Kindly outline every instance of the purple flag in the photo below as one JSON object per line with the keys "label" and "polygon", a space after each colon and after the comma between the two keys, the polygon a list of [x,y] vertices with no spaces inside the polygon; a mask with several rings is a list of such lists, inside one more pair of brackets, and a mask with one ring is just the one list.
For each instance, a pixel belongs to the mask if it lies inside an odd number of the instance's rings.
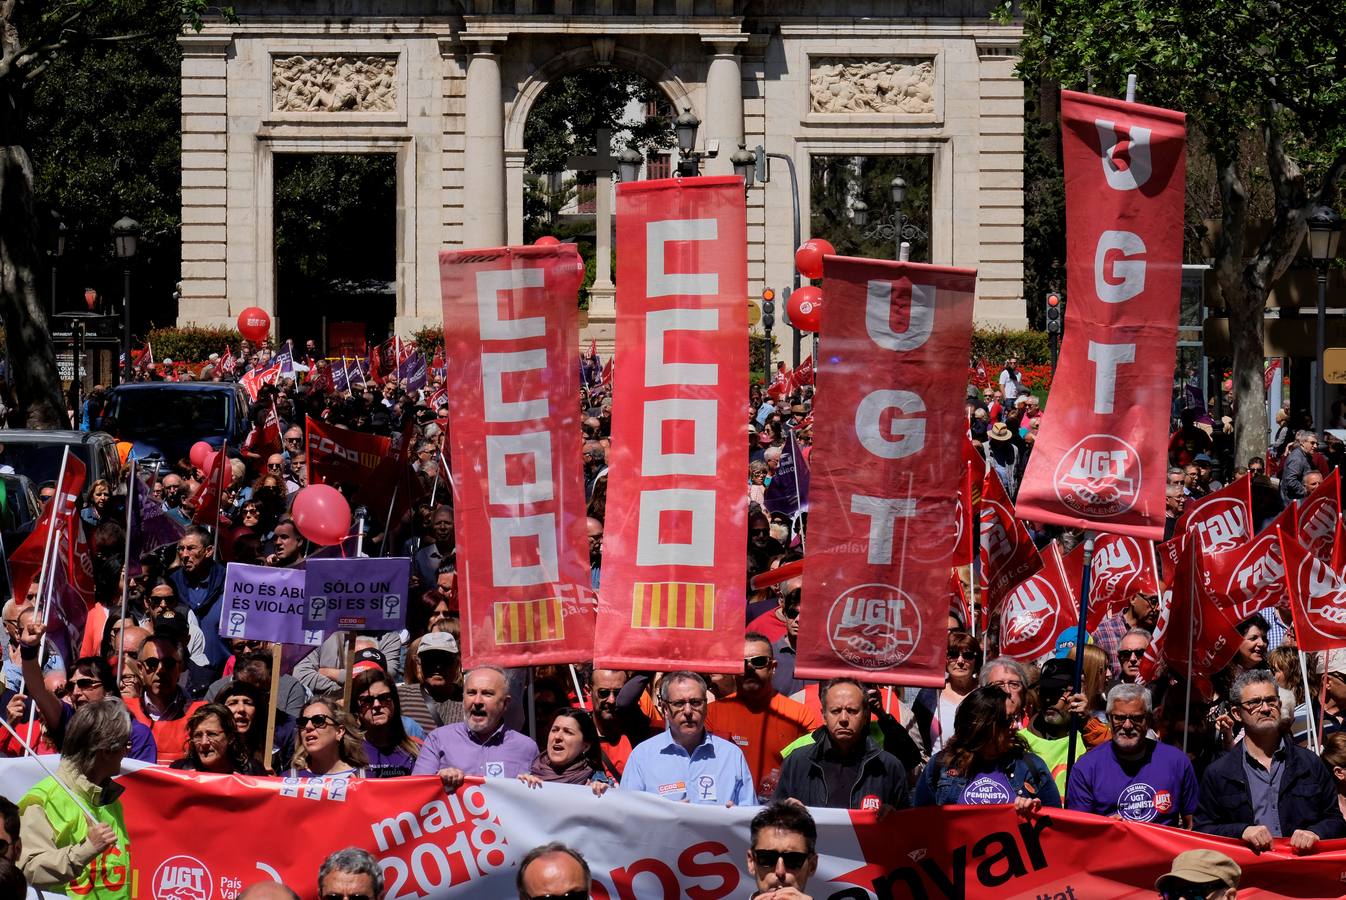
{"label": "purple flag", "polygon": [[406,380],[408,391],[419,390],[427,385],[428,379],[427,364],[423,354],[418,350],[413,350],[398,365],[398,380]]}
{"label": "purple flag", "polygon": [[330,632],[342,630],[375,631],[396,631],[404,628],[411,560],[404,558],[308,559],[305,571],[307,575],[305,615],[306,627]]}
{"label": "purple flag", "polygon": [[779,466],[764,494],[764,507],[769,512],[781,512],[793,516],[808,509],[809,467],[796,441],[793,429],[787,428]]}
{"label": "purple flag", "polygon": [[299,569],[279,568],[233,563],[228,563],[219,628],[221,637],[228,639],[260,640],[312,647],[320,645],[323,638],[322,630],[306,628],[303,615],[304,605],[305,572]]}
{"label": "purple flag", "polygon": [[129,552],[126,562],[127,577],[137,577],[143,574],[141,556],[166,545],[176,543],[184,533],[184,527],[166,513],[161,503],[155,499],[137,473],[130,478],[132,496],[127,499],[131,509]]}

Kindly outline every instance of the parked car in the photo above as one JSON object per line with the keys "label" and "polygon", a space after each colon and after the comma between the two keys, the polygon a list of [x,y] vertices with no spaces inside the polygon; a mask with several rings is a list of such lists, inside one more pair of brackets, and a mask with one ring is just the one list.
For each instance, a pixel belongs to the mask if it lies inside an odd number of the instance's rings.
{"label": "parked car", "polygon": [[115,440],[111,435],[100,431],[86,432],[67,430],[0,429],[0,469],[7,466],[16,474],[26,476],[35,486],[50,481],[54,482],[59,477],[63,454],[66,447],[86,466],[86,487],[98,479],[106,479],[115,486],[120,483],[120,459]]}
{"label": "parked car", "polygon": [[237,447],[249,431],[247,394],[242,386],[230,383],[208,382],[164,383],[148,382],[118,385],[111,392],[103,420],[104,426],[123,440],[133,442],[132,455],[137,459],[160,458],[170,463],[187,457],[193,444],[202,440],[217,449],[227,440],[231,448]]}
{"label": "parked car", "polygon": [[[6,558],[30,535],[41,512],[41,506],[37,492],[31,480],[26,475],[10,474],[0,474],[0,539],[3,543],[3,552]],[[13,595],[8,579],[8,566],[0,567],[0,589],[6,597]]]}

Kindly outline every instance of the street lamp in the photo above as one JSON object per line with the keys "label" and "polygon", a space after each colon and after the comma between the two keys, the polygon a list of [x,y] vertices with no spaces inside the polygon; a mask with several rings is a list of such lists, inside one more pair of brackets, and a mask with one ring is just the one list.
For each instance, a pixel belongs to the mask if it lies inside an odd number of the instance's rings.
{"label": "street lamp", "polygon": [[620,181],[627,183],[638,181],[643,160],[639,152],[628,146],[617,154],[618,168]]}
{"label": "street lamp", "polygon": [[[792,207],[793,235],[793,245],[796,249],[802,244],[798,177],[793,157],[788,154],[769,152],[760,143],[750,154],[754,163],[755,172],[751,179],[745,176],[745,186],[750,187],[760,178],[760,182],[764,187],[770,180],[769,159],[778,159],[785,163],[789,172]],[[792,327],[793,361],[794,366],[799,366],[801,361],[801,331],[796,327]],[[800,288],[801,276],[797,268],[792,265],[792,290]],[[782,298],[788,298],[788,292]]]}
{"label": "street lamp", "polygon": [[756,154],[747,150],[745,144],[740,144],[739,149],[731,155],[731,162],[735,173],[744,179],[745,192],[753,186],[756,166]]}
{"label": "street lamp", "polygon": [[[891,240],[896,243],[896,259],[902,259],[902,246],[918,240],[924,241],[928,239],[928,234],[912,221],[902,210],[908,191],[908,184],[899,174],[890,181],[890,196],[895,210],[889,215],[881,214],[869,229],[861,233],[868,239]],[[864,229],[870,219],[868,204],[858,198],[850,205],[849,216],[853,224],[858,228]]]}
{"label": "street lamp", "polygon": [[680,176],[693,177],[698,174],[701,154],[694,151],[696,137],[701,121],[687,108],[675,119],[674,126],[680,157],[677,171]]}
{"label": "street lamp", "polygon": [[1317,272],[1317,355],[1318,377],[1314,385],[1317,390],[1317,401],[1314,412],[1318,430],[1324,437],[1327,423],[1325,376],[1325,353],[1326,345],[1325,322],[1327,274],[1329,263],[1337,257],[1340,239],[1341,218],[1331,207],[1319,206],[1307,220],[1309,251]]}
{"label": "street lamp", "polygon": [[124,288],[123,301],[123,336],[124,364],[123,377],[126,382],[132,381],[132,363],[130,302],[131,262],[136,255],[141,228],[140,223],[126,215],[113,224],[115,255],[123,261]]}

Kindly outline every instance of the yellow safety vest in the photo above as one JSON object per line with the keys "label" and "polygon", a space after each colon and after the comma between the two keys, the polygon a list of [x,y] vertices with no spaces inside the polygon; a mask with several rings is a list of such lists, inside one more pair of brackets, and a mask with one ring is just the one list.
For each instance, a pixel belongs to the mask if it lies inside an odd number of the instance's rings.
{"label": "yellow safety vest", "polygon": [[[90,900],[128,900],[132,897],[131,886],[130,844],[120,802],[97,806],[94,796],[85,796],[85,801],[99,822],[109,825],[116,835],[117,843],[95,858],[83,872],[62,888],[67,895]],[[89,828],[86,816],[52,777],[48,777],[33,787],[18,803],[21,811],[35,805],[42,809],[54,831],[56,845],[62,847],[77,845],[85,840]]]}

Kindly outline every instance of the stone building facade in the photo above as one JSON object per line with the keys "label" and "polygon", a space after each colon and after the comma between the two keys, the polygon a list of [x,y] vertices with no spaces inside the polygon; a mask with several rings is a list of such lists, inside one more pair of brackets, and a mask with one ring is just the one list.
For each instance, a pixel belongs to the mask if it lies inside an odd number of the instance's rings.
{"label": "stone building facade", "polygon": [[[236,23],[213,22],[182,37],[182,323],[226,324],[247,306],[275,307],[273,172],[276,153],[392,153],[397,164],[396,327],[401,335],[441,319],[437,255],[441,249],[522,242],[524,183],[524,126],[531,106],[552,78],[595,64],[612,64],[640,73],[701,119],[699,148],[719,147],[704,171],[727,174],[739,143],[791,155],[799,169],[803,234],[809,236],[808,175],[813,154],[926,154],[932,158],[931,261],[978,268],[977,318],[982,324],[1023,325],[1023,92],[1013,73],[1021,29],[990,22],[988,1],[813,0],[795,5],[763,0],[385,0],[378,5],[346,0],[243,2]],[[749,296],[789,282],[793,258],[790,183],[783,166],[775,165],[770,184],[749,191],[748,209]],[[596,297],[590,321],[603,337],[610,298]]]}

